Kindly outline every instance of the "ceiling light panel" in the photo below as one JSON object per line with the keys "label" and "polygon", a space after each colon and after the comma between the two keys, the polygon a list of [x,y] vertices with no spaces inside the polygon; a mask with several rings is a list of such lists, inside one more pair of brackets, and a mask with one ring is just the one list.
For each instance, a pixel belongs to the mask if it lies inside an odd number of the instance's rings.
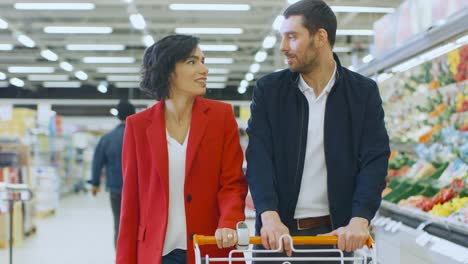
{"label": "ceiling light panel", "polygon": [[242,34],[244,29],[240,28],[176,28],[175,31],[178,34],[229,34]]}
{"label": "ceiling light panel", "polygon": [[14,46],[13,44],[0,44],[0,50],[3,51],[8,51],[13,50]]}
{"label": "ceiling light panel", "polygon": [[66,45],[66,49],[72,51],[120,51],[125,50],[125,45],[117,44],[68,44],[70,45]]}
{"label": "ceiling light panel", "polygon": [[44,32],[50,34],[111,34],[113,31],[112,27],[94,27],[64,26],[49,26],[44,28]]}
{"label": "ceiling light panel", "polygon": [[139,73],[141,69],[142,68],[136,67],[99,67],[95,70],[99,73]]}
{"label": "ceiling light panel", "polygon": [[136,75],[108,75],[106,79],[109,81],[115,82],[124,81],[128,81],[135,82],[140,81],[140,76]]}
{"label": "ceiling light panel", "polygon": [[28,75],[28,77],[27,77],[29,81],[66,81],[70,78],[69,77],[68,75]]}
{"label": "ceiling light panel", "polygon": [[56,70],[52,67],[38,67],[20,66],[12,66],[7,68],[10,73],[52,73]]}
{"label": "ceiling light panel", "polygon": [[135,58],[133,57],[84,57],[83,60],[84,63],[133,63],[135,62]]}
{"label": "ceiling light panel", "polygon": [[250,9],[250,5],[246,4],[170,4],[169,7],[171,10],[178,11],[249,11]]}
{"label": "ceiling light panel", "polygon": [[22,10],[91,10],[95,9],[95,4],[91,3],[15,3],[14,5],[15,9]]}
{"label": "ceiling light panel", "polygon": [[232,64],[234,60],[231,58],[205,58],[205,64]]}
{"label": "ceiling light panel", "polygon": [[77,88],[81,87],[81,82],[76,81],[64,82],[59,82],[55,81],[55,82],[50,81],[48,82],[43,82],[42,85],[43,87],[50,88]]}
{"label": "ceiling light panel", "polygon": [[199,45],[201,50],[204,51],[236,51],[238,50],[238,46],[236,45],[220,45],[212,44],[214,45],[206,44],[203,44]]}

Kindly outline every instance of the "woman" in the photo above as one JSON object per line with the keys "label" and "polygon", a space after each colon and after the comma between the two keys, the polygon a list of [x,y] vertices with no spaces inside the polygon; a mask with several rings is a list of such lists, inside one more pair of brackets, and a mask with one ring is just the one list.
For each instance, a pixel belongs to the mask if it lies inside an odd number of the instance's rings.
{"label": "woman", "polygon": [[244,220],[244,201],[247,191],[247,185],[242,170],[243,156],[239,142],[238,128],[230,105],[202,98],[205,93],[208,70],[204,63],[204,55],[198,46],[198,38],[182,35],[173,35],[162,39],[147,49],[143,59],[141,88],[160,101],[152,107],[127,119],[124,140],[122,165],[124,181],[121,214],[121,220],[117,250],[117,264],[145,264],[194,263],[194,256],[192,234],[215,235],[217,240],[217,246],[202,247],[202,255],[207,254],[211,256],[226,256],[230,249],[237,241],[235,227],[237,222]]}

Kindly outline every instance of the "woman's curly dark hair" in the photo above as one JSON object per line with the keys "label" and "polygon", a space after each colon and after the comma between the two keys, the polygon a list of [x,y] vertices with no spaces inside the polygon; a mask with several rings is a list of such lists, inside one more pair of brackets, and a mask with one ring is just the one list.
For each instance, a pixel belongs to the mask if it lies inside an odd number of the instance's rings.
{"label": "woman's curly dark hair", "polygon": [[141,78],[140,87],[143,92],[157,100],[163,100],[169,98],[170,80],[170,75],[174,72],[176,63],[184,60],[190,57],[198,45],[199,43],[199,38],[187,35],[170,35],[165,37],[146,49],[143,59],[141,74]]}

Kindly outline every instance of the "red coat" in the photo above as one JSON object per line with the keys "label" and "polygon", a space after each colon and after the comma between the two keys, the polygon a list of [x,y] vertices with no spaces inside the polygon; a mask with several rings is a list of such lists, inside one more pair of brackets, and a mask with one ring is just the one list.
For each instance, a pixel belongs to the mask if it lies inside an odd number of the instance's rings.
{"label": "red coat", "polygon": [[[216,229],[226,227],[235,229],[236,222],[244,220],[245,197],[247,192],[247,184],[242,171],[243,154],[240,146],[238,130],[231,106],[227,104],[197,97],[194,103],[187,149],[185,186],[184,186],[187,238],[187,263],[194,263],[193,244],[191,238],[191,234],[214,235]],[[168,154],[164,113],[164,101],[160,101],[155,106],[127,118],[123,147],[122,162],[124,182],[123,186],[120,228],[117,249],[117,264],[160,264],[164,245],[168,216]],[[201,255],[220,256],[228,257],[228,250],[220,250],[215,246],[203,246]]]}

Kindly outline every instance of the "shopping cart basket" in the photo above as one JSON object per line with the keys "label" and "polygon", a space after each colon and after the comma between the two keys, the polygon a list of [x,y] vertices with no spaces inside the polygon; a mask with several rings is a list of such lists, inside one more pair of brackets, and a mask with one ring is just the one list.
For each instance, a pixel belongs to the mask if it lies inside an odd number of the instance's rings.
{"label": "shopping cart basket", "polygon": [[[320,262],[338,261],[343,264],[352,262],[354,263],[377,264],[376,249],[373,239],[369,236],[366,242],[366,246],[368,247],[370,254],[365,254],[355,253],[355,257],[345,257],[343,251],[336,249],[296,249],[293,245],[337,245],[338,241],[337,236],[296,236],[284,235],[279,238],[279,245],[277,249],[268,250],[264,249],[250,249],[249,245],[262,245],[261,237],[249,237],[248,228],[246,232],[244,228],[239,229],[239,224],[244,227],[247,226],[242,222],[238,224],[238,244],[237,249],[230,251],[229,256],[223,257],[211,258],[207,255],[202,258],[200,250],[200,246],[207,245],[216,245],[216,238],[213,236],[194,235],[195,260],[197,264],[216,262],[226,262],[231,263],[235,261],[283,261],[283,263],[290,263],[290,261],[299,261]],[[284,238],[289,238],[291,248],[294,253],[299,253],[292,257],[281,257],[262,256],[262,254],[273,253],[277,253],[281,252],[282,244]],[[312,253],[316,254],[325,253],[336,253],[336,256],[332,257],[309,256],[300,256],[304,253]],[[237,253],[248,253],[241,257],[232,257]],[[254,258],[253,253],[256,253]],[[252,257],[247,256],[252,255]]]}

